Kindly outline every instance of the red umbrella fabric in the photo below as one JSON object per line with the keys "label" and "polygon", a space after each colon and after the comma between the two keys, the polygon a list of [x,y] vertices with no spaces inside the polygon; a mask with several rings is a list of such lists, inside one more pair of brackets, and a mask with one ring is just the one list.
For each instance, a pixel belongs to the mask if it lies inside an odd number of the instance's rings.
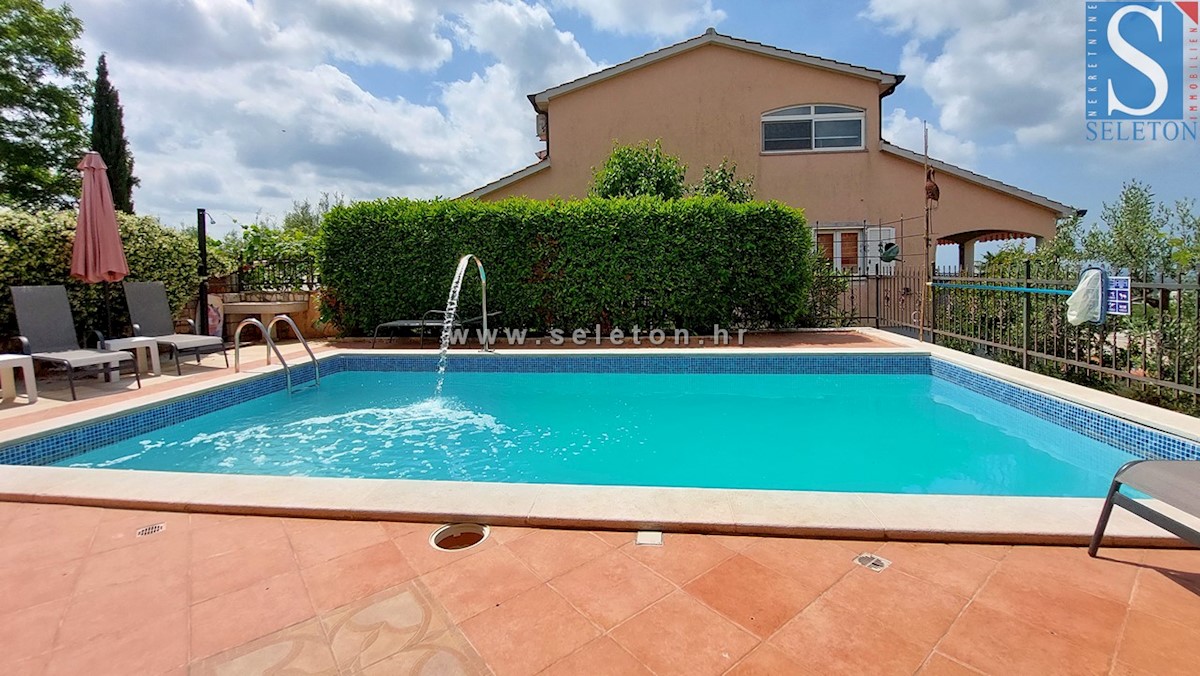
{"label": "red umbrella fabric", "polygon": [[106,171],[107,167],[99,153],[92,151],[86,154],[77,167],[84,175],[70,275],[89,283],[121,281],[129,272],[118,228],[111,190]]}

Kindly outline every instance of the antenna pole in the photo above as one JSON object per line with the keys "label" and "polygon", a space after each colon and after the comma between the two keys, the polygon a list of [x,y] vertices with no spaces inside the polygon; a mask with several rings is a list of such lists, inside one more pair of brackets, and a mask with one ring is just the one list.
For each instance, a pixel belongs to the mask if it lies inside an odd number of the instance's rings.
{"label": "antenna pole", "polygon": [[[926,195],[925,202],[925,238],[924,269],[925,283],[922,292],[922,301],[920,307],[920,318],[919,337],[922,342],[924,341],[926,313],[926,306],[932,294],[932,271],[930,258],[931,238],[931,202]],[[923,179],[927,180],[929,171],[929,154],[928,150],[929,140],[927,121],[923,121],[924,171]],[[924,183],[922,189],[924,195]]]}

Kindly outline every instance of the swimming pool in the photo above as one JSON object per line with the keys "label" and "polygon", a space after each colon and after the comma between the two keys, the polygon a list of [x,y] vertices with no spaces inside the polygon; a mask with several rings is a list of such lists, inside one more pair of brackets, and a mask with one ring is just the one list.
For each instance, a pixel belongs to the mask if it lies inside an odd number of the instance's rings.
{"label": "swimming pool", "polygon": [[500,482],[985,495],[1085,497],[1102,495],[1117,466],[1138,456],[1175,457],[1198,453],[1194,444],[1082,408],[925,355],[859,356],[528,356],[452,356],[444,399],[432,399],[435,378],[430,357],[347,356],[325,360],[322,386],[287,395],[278,374],[71,431],[0,448],[0,461],[27,464],[219,473]]}

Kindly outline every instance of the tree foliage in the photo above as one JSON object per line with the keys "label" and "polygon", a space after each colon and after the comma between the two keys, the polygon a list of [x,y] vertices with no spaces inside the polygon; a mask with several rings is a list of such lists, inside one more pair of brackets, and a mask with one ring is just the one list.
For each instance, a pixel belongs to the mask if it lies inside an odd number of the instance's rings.
{"label": "tree foliage", "polygon": [[134,161],[125,134],[123,119],[123,110],[119,100],[119,93],[112,85],[109,79],[106,55],[99,56],[92,105],[91,149],[99,153],[108,167],[107,172],[116,210],[133,213],[132,191],[140,182],[133,174]]}
{"label": "tree foliage", "polygon": [[[0,290],[0,338],[18,334],[8,287],[15,285],[66,285],[79,333],[93,329],[104,330],[104,286],[111,286],[109,300],[113,315],[113,326],[117,333],[129,330],[127,311],[119,285],[86,284],[69,276],[77,217],[73,211],[31,213],[6,210],[0,212]],[[172,309],[177,313],[196,295],[199,280],[196,275],[198,251],[196,233],[163,226],[156,218],[134,216],[118,213],[118,222],[130,270],[129,281],[162,281],[166,286]],[[218,262],[211,266],[214,274],[226,274],[230,270]]]}
{"label": "tree foliage", "polygon": [[687,167],[678,157],[664,153],[660,140],[653,143],[645,142],[634,145],[615,145],[613,151],[602,166],[594,172],[590,196],[602,198],[625,198],[643,196],[655,196],[665,199],[677,199],[683,197],[685,192],[684,179]]}
{"label": "tree foliage", "polygon": [[1101,217],[1105,227],[1092,229],[1083,239],[1084,258],[1104,262],[1119,270],[1126,270],[1138,277],[1170,272],[1172,268],[1168,211],[1157,202],[1149,186],[1135,179],[1125,184],[1115,203],[1104,203]]}
{"label": "tree foliage", "polygon": [[736,174],[736,164],[726,158],[715,168],[708,166],[704,167],[703,175],[699,182],[691,188],[690,193],[697,196],[725,196],[730,202],[739,203],[751,202],[754,198],[753,183],[753,176],[743,179],[739,179]]}
{"label": "tree foliage", "polygon": [[80,181],[76,166],[83,154],[86,134],[82,118],[87,80],[83,67],[83,53],[77,44],[84,28],[67,5],[48,9],[38,0],[0,0],[0,203],[10,206],[36,209],[61,207],[71,204],[77,197]]}

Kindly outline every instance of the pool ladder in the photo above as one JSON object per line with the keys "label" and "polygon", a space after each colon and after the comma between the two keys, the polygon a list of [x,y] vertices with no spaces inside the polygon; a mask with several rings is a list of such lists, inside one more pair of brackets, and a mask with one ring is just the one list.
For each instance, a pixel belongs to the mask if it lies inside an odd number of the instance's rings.
{"label": "pool ladder", "polygon": [[282,314],[275,316],[265,327],[259,319],[253,318],[247,318],[240,322],[235,331],[235,353],[234,364],[235,372],[240,372],[240,334],[243,328],[249,325],[255,326],[262,334],[268,347],[266,363],[271,364],[271,356],[273,352],[283,367],[286,380],[288,393],[292,394],[292,383],[289,366],[271,336],[271,332],[277,323],[281,321],[289,325],[293,332],[298,338],[313,364],[315,385],[319,388],[320,380],[319,363],[309,345],[296,324],[289,316]]}

